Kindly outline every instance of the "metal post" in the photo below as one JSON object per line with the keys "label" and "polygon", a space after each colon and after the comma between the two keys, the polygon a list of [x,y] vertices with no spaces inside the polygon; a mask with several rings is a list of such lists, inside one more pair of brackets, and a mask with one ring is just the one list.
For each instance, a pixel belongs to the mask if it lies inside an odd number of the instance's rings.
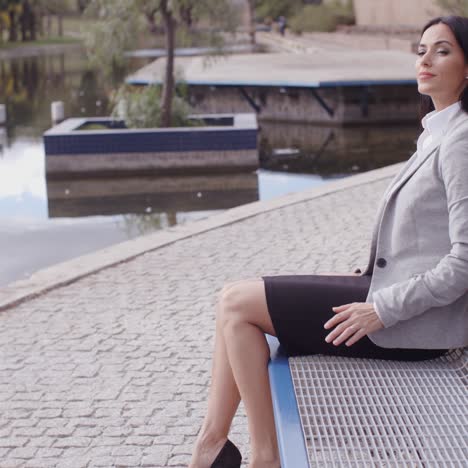
{"label": "metal post", "polygon": [[61,101],[55,101],[51,103],[51,114],[52,122],[54,125],[59,123],[63,121],[64,119],[64,103]]}
{"label": "metal post", "polygon": [[6,148],[8,142],[7,137],[6,129],[4,127],[0,127],[0,155],[1,157],[3,153],[5,148]]}
{"label": "metal post", "polygon": [[7,114],[6,109],[6,105],[2,104],[0,104],[0,126],[2,126],[6,124],[6,120]]}

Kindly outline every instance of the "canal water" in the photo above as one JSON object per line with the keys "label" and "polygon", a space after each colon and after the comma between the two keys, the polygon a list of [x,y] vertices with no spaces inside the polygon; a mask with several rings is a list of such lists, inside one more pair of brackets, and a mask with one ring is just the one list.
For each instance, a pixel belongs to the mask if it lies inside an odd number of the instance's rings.
{"label": "canal water", "polygon": [[7,127],[0,127],[0,287],[13,281],[26,278],[38,269],[129,239],[177,224],[206,217],[231,207],[259,200],[264,200],[323,184],[335,179],[402,161],[412,155],[418,130],[416,126],[331,128],[302,124],[260,122],[259,144],[261,168],[250,174],[173,177],[155,177],[66,181],[46,180],[42,133],[50,127],[50,105],[52,101],[64,101],[66,117],[109,115],[111,91],[121,83],[126,75],[147,63],[145,59],[130,58],[127,67],[111,79],[106,79],[99,70],[89,69],[83,51],[75,49],[63,53],[0,60],[0,104],[7,104]]}

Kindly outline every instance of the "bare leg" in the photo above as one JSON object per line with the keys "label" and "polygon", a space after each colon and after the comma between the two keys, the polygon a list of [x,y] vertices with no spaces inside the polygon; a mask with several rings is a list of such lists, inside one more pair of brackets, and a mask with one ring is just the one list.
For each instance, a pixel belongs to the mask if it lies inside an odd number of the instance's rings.
{"label": "bare leg", "polygon": [[[189,468],[209,467],[227,439],[230,427],[240,401],[240,396],[227,355],[222,325],[219,319],[221,304],[217,303],[217,316],[215,338],[215,346],[212,367],[212,373],[207,413],[195,445]],[[226,285],[222,290],[220,295],[221,299],[229,288],[240,282],[234,282]]]}
{"label": "bare leg", "polygon": [[226,285],[221,292],[221,299],[218,305],[214,356],[212,368],[212,379],[208,403],[208,410],[196,443],[189,468],[209,468],[217,454],[226,441],[232,421],[240,401],[241,393],[246,408],[252,444],[252,467],[266,466],[270,467],[279,466],[278,455],[267,366],[269,351],[264,332],[274,336],[275,334],[267,308],[263,281],[262,279],[240,281]]}
{"label": "bare leg", "polygon": [[246,409],[252,450],[251,468],[274,468],[280,466],[267,365],[269,358],[269,349],[264,333],[275,335],[267,307],[263,279],[251,281],[246,281],[233,286],[225,292],[222,302],[221,314],[227,352],[232,371]]}

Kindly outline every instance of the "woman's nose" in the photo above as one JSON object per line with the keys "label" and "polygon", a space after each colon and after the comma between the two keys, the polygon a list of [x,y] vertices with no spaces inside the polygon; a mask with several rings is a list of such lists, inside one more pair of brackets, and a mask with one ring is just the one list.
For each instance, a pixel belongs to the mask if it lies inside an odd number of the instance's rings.
{"label": "woman's nose", "polygon": [[429,51],[428,51],[422,55],[421,60],[421,64],[424,65],[430,65],[431,63],[431,57]]}

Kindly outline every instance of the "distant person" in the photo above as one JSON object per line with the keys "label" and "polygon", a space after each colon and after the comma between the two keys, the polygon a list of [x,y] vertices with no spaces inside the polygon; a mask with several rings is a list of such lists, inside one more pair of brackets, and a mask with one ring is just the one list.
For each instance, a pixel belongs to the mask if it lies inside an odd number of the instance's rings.
{"label": "distant person", "polygon": [[284,16],[280,16],[278,19],[278,23],[279,29],[281,35],[284,36],[287,25],[287,22],[285,17]]}
{"label": "distant person", "polygon": [[[195,445],[190,468],[241,467],[241,453],[228,438],[231,423],[242,398],[247,415],[251,444],[250,468],[280,468],[267,366],[269,350],[264,334],[277,336],[283,350],[289,356],[319,354],[349,357],[414,361],[440,357],[449,349],[468,346],[468,17],[447,16],[433,19],[422,30],[415,67],[421,103],[423,133],[419,136],[416,150],[387,188],[377,213],[367,267],[348,274],[333,273],[327,274],[268,276],[237,281],[224,286],[217,307],[216,333],[211,385],[207,413]],[[351,222],[347,228],[359,235],[361,226]],[[338,239],[344,232],[331,232]]]}

